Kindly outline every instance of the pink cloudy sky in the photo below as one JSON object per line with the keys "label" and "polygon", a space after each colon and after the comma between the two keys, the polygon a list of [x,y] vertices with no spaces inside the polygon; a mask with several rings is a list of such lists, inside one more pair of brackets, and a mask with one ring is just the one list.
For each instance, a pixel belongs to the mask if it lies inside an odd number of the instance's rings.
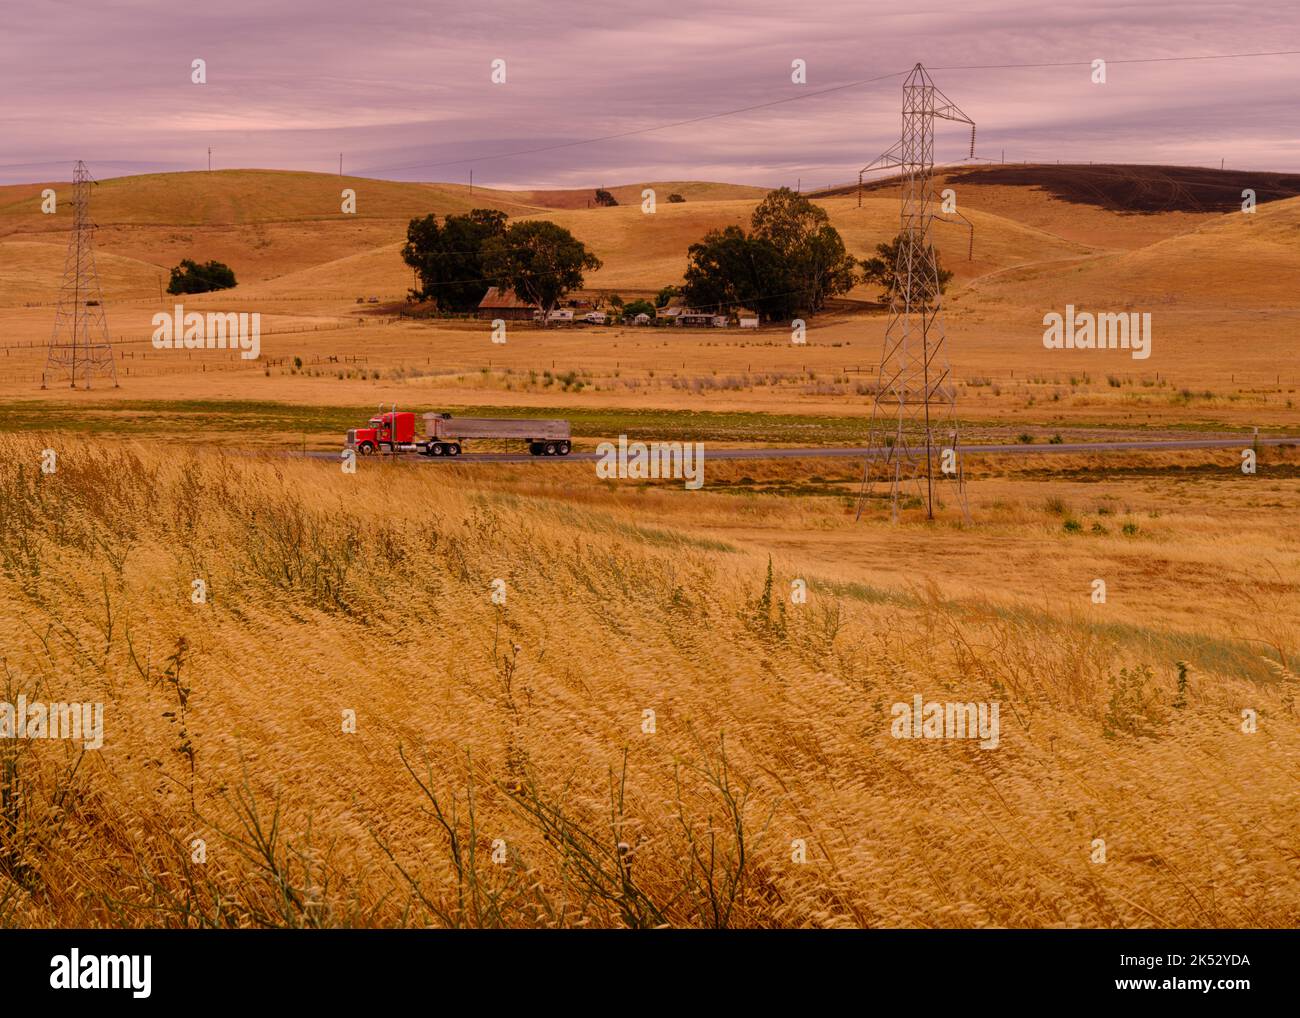
{"label": "pink cloudy sky", "polygon": [[[1160,162],[1300,172],[1300,56],[1110,64],[1106,86],[1091,85],[1087,62],[1300,49],[1300,7],[1292,0],[1258,2],[1046,3],[920,0],[913,4],[836,0],[713,2],[431,2],[315,0],[226,0],[212,4],[127,0],[16,0],[7,7],[0,43],[0,183],[67,178],[69,162],[83,157],[98,177],[204,167],[210,145],[215,166],[336,171],[340,150],[348,173],[412,180],[466,180],[501,186],[595,186],[654,179],[708,179],[815,187],[846,181],[898,136],[901,77],[813,97],[809,93],[926,63],[939,86],[979,124],[977,155],[1011,160]],[[589,144],[567,144],[802,95],[806,98],[742,114]],[[940,134],[939,161],[963,157],[967,136],[954,125]],[[956,69],[973,65],[1077,62],[1075,66],[1028,69]],[[207,85],[189,83],[194,58],[207,61]],[[808,84],[790,82],[791,60],[806,60]],[[491,84],[490,63],[506,59],[507,84]],[[523,156],[509,152],[564,145]]]}

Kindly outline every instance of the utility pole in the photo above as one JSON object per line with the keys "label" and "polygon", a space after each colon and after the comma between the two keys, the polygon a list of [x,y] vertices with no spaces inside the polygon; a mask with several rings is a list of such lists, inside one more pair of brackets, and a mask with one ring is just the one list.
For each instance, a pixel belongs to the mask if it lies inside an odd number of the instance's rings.
{"label": "utility pole", "polygon": [[210,145],[207,150],[208,158],[208,172],[211,172],[212,168],[211,160],[212,150]]}
{"label": "utility pole", "polygon": [[936,468],[942,479],[954,480],[957,499],[966,515],[964,478],[958,450],[955,411],[956,392],[947,357],[937,263],[930,232],[937,198],[932,187],[935,119],[944,119],[971,125],[970,156],[974,156],[975,124],[937,88],[922,65],[918,62],[903,83],[901,140],[860,172],[889,167],[899,168],[902,183],[900,233],[890,300],[890,315],[878,370],[864,475],[856,514],[860,518],[869,491],[873,466],[889,480],[892,520],[899,518],[904,488],[915,486],[930,520],[934,518]]}
{"label": "utility pole", "polygon": [[339,176],[342,177],[343,175],[343,155],[341,152],[339,155]]}
{"label": "utility pole", "polygon": [[83,161],[75,164],[73,183],[73,221],[58,304],[41,385],[43,390],[51,380],[60,380],[67,373],[71,388],[76,389],[79,375],[86,389],[90,389],[92,377],[97,371],[112,378],[114,388],[118,385],[116,372],[93,250],[94,225],[89,218],[89,192],[93,181]]}

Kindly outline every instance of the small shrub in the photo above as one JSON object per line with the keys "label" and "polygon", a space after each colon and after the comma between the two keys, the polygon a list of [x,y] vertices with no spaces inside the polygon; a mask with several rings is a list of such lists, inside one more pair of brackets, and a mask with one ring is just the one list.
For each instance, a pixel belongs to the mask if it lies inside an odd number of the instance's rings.
{"label": "small shrub", "polygon": [[224,263],[213,261],[201,264],[189,259],[183,259],[178,266],[172,268],[167,292],[174,295],[203,293],[235,287],[237,284],[234,272]]}
{"label": "small shrub", "polygon": [[1187,693],[1189,682],[1189,665],[1185,661],[1175,663],[1178,671],[1177,686],[1177,695],[1173,703],[1174,709],[1184,709],[1187,705]]}

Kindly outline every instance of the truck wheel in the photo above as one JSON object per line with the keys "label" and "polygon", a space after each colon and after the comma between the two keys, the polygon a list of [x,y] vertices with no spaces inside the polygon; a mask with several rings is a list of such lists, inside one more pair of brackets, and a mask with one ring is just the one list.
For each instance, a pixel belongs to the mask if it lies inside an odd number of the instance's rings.
{"label": "truck wheel", "polygon": [[444,452],[444,446],[439,443],[435,443],[430,446],[430,454],[433,456],[442,456]]}
{"label": "truck wheel", "polygon": [[459,444],[453,443],[446,447],[447,455],[455,457],[460,454],[461,448]]}
{"label": "truck wheel", "polygon": [[560,443],[559,450],[559,455],[565,456],[569,454],[571,450],[570,442],[565,441]]}
{"label": "truck wheel", "polygon": [[557,449],[555,442],[547,442],[545,445],[545,455],[552,456],[556,455]]}
{"label": "truck wheel", "polygon": [[358,447],[358,452],[362,455],[367,456],[373,454],[375,450],[373,445],[368,442],[363,442]]}

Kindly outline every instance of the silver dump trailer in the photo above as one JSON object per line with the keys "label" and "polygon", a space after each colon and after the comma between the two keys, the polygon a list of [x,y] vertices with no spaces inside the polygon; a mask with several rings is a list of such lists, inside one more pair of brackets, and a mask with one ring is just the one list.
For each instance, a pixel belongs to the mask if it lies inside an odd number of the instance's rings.
{"label": "silver dump trailer", "polygon": [[424,415],[426,440],[422,451],[429,456],[458,455],[465,441],[472,439],[517,439],[527,442],[531,455],[564,456],[571,452],[571,438],[569,421],[553,419],[506,419],[455,417],[447,413],[428,413]]}

